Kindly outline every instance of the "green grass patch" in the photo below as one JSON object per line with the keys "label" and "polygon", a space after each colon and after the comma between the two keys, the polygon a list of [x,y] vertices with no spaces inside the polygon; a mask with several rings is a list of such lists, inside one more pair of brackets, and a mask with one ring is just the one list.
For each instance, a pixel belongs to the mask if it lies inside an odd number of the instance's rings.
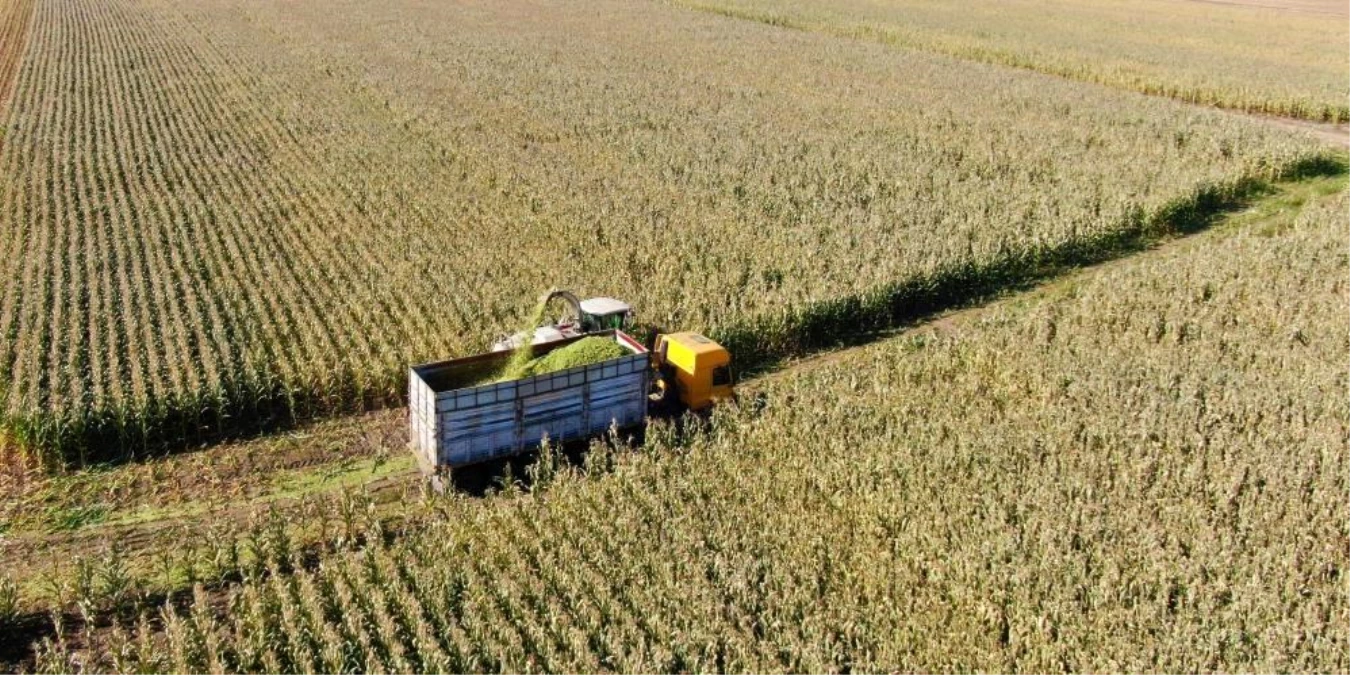
{"label": "green grass patch", "polygon": [[1246,210],[1233,214],[1224,220],[1223,227],[1235,231],[1254,226],[1254,232],[1260,236],[1273,237],[1283,233],[1293,226],[1297,216],[1308,203],[1344,190],[1350,185],[1350,180],[1344,175],[1314,178],[1303,181],[1277,184],[1270,195],[1254,203]]}
{"label": "green grass patch", "polygon": [[56,507],[47,510],[43,517],[49,532],[71,531],[105,522],[111,510],[105,503]]}
{"label": "green grass patch", "polygon": [[[358,460],[345,460],[329,465],[282,472],[276,476],[266,492],[240,502],[240,506],[263,506],[273,502],[363,485],[385,477],[407,472],[415,468],[415,458],[410,454],[394,457],[380,457]],[[163,507],[148,506],[121,514],[102,523],[105,526],[142,524],[195,517],[209,512],[220,504],[194,502],[176,504]]]}

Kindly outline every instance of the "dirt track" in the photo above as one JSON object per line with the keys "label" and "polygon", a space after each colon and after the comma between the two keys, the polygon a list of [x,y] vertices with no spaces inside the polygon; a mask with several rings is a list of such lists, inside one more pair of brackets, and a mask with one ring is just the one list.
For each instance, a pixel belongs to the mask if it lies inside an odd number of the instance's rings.
{"label": "dirt track", "polygon": [[1235,0],[1186,0],[1191,2],[1216,5],[1242,7],[1257,9],[1266,9],[1299,13],[1318,14],[1346,17],[1350,15],[1350,6],[1343,2],[1328,2],[1321,0],[1267,0],[1257,1]]}
{"label": "dirt track", "polygon": [[1350,126],[1339,124],[1323,123],[1279,117],[1239,113],[1230,113],[1251,119],[1257,120],[1269,125],[1286,130],[1309,133],[1321,140],[1345,148],[1350,148]]}

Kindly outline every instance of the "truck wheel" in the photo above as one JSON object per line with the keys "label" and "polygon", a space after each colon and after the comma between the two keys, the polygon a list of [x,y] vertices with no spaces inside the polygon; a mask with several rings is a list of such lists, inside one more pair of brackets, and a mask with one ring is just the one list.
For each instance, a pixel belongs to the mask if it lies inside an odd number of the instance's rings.
{"label": "truck wheel", "polygon": [[662,367],[654,379],[655,390],[651,397],[652,403],[652,412],[657,415],[674,417],[681,411],[682,406],[678,388],[678,381],[671,367]]}

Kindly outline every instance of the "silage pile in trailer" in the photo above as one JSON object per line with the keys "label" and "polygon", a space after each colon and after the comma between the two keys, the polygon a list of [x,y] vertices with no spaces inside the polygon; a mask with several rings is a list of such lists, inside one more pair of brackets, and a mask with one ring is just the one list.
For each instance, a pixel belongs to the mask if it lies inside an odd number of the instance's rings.
{"label": "silage pile in trailer", "polygon": [[[554,350],[542,356],[527,361],[513,357],[495,381],[510,381],[596,363],[626,355],[627,351],[615,341],[602,337],[586,337],[574,343]],[[517,353],[528,353],[518,349]]]}

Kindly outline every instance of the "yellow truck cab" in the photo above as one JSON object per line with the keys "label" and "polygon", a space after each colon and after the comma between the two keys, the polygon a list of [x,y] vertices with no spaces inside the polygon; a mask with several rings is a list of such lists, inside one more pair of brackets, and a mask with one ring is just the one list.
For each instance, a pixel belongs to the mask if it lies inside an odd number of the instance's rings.
{"label": "yellow truck cab", "polygon": [[654,350],[658,366],[667,380],[666,387],[672,387],[680,402],[690,410],[701,410],[722,399],[731,399],[734,395],[730,367],[730,354],[725,348],[705,336],[691,332],[680,332],[657,336]]}

